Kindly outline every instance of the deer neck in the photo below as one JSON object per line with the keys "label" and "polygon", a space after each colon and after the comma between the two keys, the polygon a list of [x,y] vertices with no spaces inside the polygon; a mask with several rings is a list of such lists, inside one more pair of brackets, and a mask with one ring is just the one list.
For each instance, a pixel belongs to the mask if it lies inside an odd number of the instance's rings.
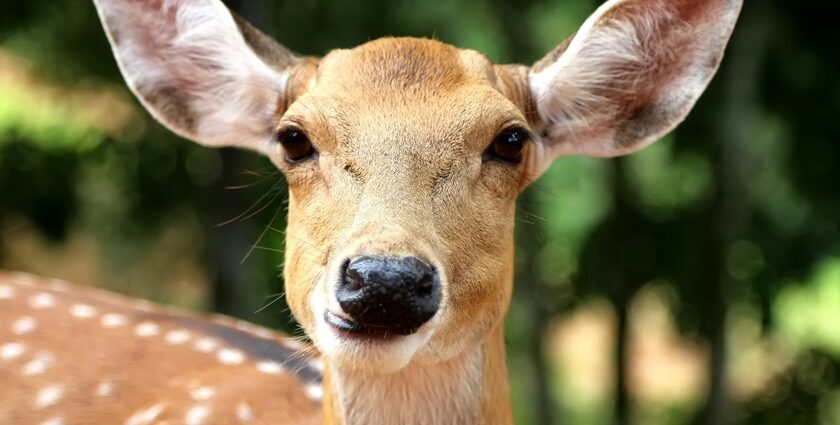
{"label": "deer neck", "polygon": [[418,425],[422,424],[459,425],[481,424],[486,425],[509,425],[513,423],[509,399],[503,330],[503,323],[499,323],[486,340],[471,350],[447,361],[433,364],[411,365],[394,374],[377,375],[341,370],[327,366],[325,373],[324,425],[384,425],[391,424]]}

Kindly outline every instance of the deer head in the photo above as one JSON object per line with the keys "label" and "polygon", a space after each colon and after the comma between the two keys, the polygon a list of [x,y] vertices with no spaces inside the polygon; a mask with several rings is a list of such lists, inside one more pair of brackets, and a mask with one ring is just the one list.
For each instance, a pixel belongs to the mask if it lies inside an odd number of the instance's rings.
{"label": "deer head", "polygon": [[97,6],[125,80],[150,113],[175,133],[208,146],[236,146],[263,152],[285,174],[290,191],[285,266],[286,293],[294,315],[325,357],[328,367],[327,410],[347,423],[374,423],[376,416],[351,407],[373,401],[371,382],[388,382],[380,388],[430,403],[445,403],[460,414],[431,422],[492,422],[490,411],[508,421],[510,412],[493,401],[507,396],[501,326],[512,291],[514,213],[516,196],[561,155],[617,156],[632,153],[655,141],[682,121],[716,72],[741,6],[741,0],[610,0],[599,8],[576,34],[532,66],[494,64],[481,53],[426,39],[383,37],[352,49],[331,51],[322,58],[297,57],[227,10],[219,0],[96,0]]}

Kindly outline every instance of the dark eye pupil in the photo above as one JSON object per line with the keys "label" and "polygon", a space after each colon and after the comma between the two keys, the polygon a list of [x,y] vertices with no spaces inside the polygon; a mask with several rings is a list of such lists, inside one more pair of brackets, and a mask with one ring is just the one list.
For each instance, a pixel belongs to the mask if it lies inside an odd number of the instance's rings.
{"label": "dark eye pupil", "polygon": [[526,133],[520,129],[510,129],[503,132],[497,136],[491,148],[491,154],[498,159],[513,163],[517,163],[520,159],[527,137]]}
{"label": "dark eye pupil", "polygon": [[314,152],[313,146],[308,138],[301,130],[293,129],[281,132],[278,136],[278,140],[282,145],[287,162],[297,162],[305,159],[312,155]]}

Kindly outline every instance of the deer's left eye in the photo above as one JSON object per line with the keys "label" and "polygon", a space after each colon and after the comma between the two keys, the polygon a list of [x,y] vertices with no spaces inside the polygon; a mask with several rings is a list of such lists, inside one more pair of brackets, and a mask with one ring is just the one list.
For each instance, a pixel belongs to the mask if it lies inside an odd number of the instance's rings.
{"label": "deer's left eye", "polygon": [[309,138],[301,129],[294,127],[290,127],[282,130],[277,134],[276,139],[282,146],[286,162],[294,164],[304,161],[314,156],[316,152]]}
{"label": "deer's left eye", "polygon": [[499,133],[485,152],[484,157],[484,161],[496,160],[512,164],[518,164],[521,160],[525,144],[529,138],[529,133],[525,129],[518,127],[512,127],[506,129]]}

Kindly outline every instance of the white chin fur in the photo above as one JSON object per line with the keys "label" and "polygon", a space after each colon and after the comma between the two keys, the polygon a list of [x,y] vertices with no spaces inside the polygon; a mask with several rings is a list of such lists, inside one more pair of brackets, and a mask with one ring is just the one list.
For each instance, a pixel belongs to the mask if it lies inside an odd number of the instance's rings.
{"label": "white chin fur", "polygon": [[318,349],[337,367],[374,373],[394,373],[404,368],[410,363],[417,353],[432,337],[435,320],[430,321],[414,334],[385,340],[373,340],[369,341],[347,337],[338,333],[325,321],[324,316],[326,310],[325,293],[316,290],[312,297],[311,306],[315,323],[313,340]]}

